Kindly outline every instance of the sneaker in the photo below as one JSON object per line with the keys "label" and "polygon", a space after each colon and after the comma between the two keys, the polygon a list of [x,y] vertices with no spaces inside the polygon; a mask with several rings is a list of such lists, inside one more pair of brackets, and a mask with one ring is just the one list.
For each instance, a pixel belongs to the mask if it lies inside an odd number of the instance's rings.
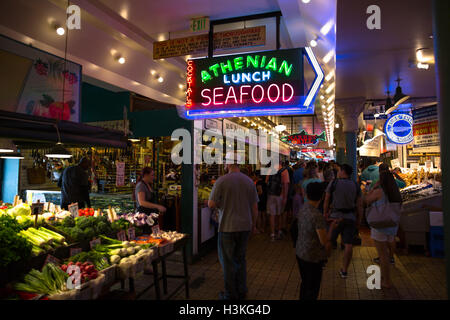
{"label": "sneaker", "polygon": [[348,273],[347,272],[343,272],[341,269],[339,272],[339,274],[342,279],[346,279],[348,277]]}
{"label": "sneaker", "polygon": [[275,242],[276,240],[275,234],[271,234],[271,242]]}

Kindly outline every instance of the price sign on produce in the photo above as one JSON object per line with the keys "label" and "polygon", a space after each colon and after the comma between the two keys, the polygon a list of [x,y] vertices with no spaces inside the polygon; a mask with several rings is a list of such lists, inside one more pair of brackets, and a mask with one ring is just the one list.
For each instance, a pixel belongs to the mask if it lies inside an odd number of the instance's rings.
{"label": "price sign on produce", "polygon": [[31,206],[31,215],[39,215],[43,213],[44,211],[44,203],[36,202],[38,203],[33,203]]}
{"label": "price sign on produce", "polygon": [[127,240],[126,236],[125,231],[121,230],[121,231],[117,233],[117,239],[121,241],[125,241]]}
{"label": "price sign on produce", "polygon": [[157,236],[158,234],[159,236],[160,232],[159,225],[156,225],[152,227],[152,234]]}
{"label": "price sign on produce", "polygon": [[92,249],[97,245],[101,244],[101,240],[99,239],[95,239],[91,241],[90,242],[90,248]]}
{"label": "price sign on produce", "polygon": [[82,248],[71,248],[70,251],[70,257],[71,257],[78,254],[82,252]]}
{"label": "price sign on produce", "polygon": [[128,240],[131,241],[131,240],[135,240],[136,236],[135,238],[135,229],[136,228],[132,227],[128,229],[127,230]]}
{"label": "price sign on produce", "polygon": [[58,265],[60,264],[60,260],[57,258],[49,254],[48,254],[45,261],[43,265],[43,268],[46,264],[50,263],[54,263],[52,264]]}
{"label": "price sign on produce", "polygon": [[77,211],[79,211],[78,207],[78,203],[74,203],[68,206],[68,210],[71,214],[73,218],[78,217],[79,212]]}

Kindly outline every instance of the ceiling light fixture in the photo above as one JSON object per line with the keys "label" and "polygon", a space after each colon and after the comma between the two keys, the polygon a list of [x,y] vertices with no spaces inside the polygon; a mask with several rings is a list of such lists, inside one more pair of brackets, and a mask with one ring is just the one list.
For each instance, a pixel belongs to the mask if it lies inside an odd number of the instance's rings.
{"label": "ceiling light fixture", "polygon": [[12,153],[17,151],[16,147],[12,142],[11,140],[7,139],[0,139],[0,153]]}
{"label": "ceiling light fixture", "polygon": [[51,158],[58,158],[65,159],[70,158],[73,156],[72,155],[69,151],[64,148],[62,143],[61,140],[59,131],[58,126],[56,123],[55,126],[57,133],[58,137],[58,141],[56,145],[47,153],[45,155],[46,157]]}
{"label": "ceiling light fixture", "polygon": [[127,60],[123,57],[119,57],[117,61],[121,64],[124,64],[126,61]]}
{"label": "ceiling light fixture", "polygon": [[160,76],[157,78],[158,82],[162,83],[164,80],[164,78]]}
{"label": "ceiling light fixture", "polygon": [[325,78],[326,81],[330,81],[333,77],[334,76],[334,72],[332,71],[330,71]]}
{"label": "ceiling light fixture", "polygon": [[286,126],[282,124],[278,124],[275,128],[275,129],[277,132],[281,132],[285,130],[286,130]]}
{"label": "ceiling light fixture", "polygon": [[13,153],[0,154],[0,158],[5,159],[24,159],[23,155],[21,153],[17,152],[13,152]]}
{"label": "ceiling light fixture", "polygon": [[326,102],[329,104],[333,101],[334,97],[335,96],[330,96]]}
{"label": "ceiling light fixture", "polygon": [[150,71],[151,75],[155,75],[156,74],[156,70],[152,69]]}
{"label": "ceiling light fixture", "polygon": [[311,0],[302,0],[303,3],[308,4],[310,1]]}
{"label": "ceiling light fixture", "polygon": [[417,68],[420,69],[429,69],[429,64],[418,62],[417,64]]}
{"label": "ceiling light fixture", "polygon": [[320,30],[320,31],[324,36],[327,35],[333,26],[334,22],[335,21],[331,20],[327,22]]}
{"label": "ceiling light fixture", "polygon": [[59,36],[63,36],[65,33],[65,29],[63,27],[59,26],[56,27],[56,32]]}
{"label": "ceiling light fixture", "polygon": [[326,93],[329,94],[335,87],[335,83],[334,82],[326,89]]}
{"label": "ceiling light fixture", "polygon": [[323,61],[324,63],[328,63],[334,55],[334,50],[331,50],[324,56]]}

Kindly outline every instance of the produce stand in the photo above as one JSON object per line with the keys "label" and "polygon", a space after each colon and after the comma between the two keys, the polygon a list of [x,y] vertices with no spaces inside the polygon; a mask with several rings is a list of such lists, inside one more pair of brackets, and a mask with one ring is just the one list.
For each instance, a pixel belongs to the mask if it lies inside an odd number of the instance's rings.
{"label": "produce stand", "polygon": [[[187,249],[186,245],[189,239],[189,235],[187,235],[174,243],[169,244],[163,247],[158,247],[160,252],[162,248],[162,253],[157,258],[152,260],[152,265],[154,282],[142,291],[136,294],[136,299],[143,295],[146,292],[153,287],[155,287],[156,300],[161,300],[161,295],[159,281],[163,280],[163,290],[164,294],[168,294],[168,286],[167,282],[168,278],[173,278],[184,279],[184,281],[169,294],[167,298],[168,300],[179,291],[185,285],[186,299],[189,299],[189,280],[187,256]],[[183,250],[183,267],[184,275],[168,275],[166,269],[166,259],[179,250]],[[130,291],[135,292],[134,279],[130,277]],[[159,277],[158,268],[158,264],[161,263],[162,275]],[[168,252],[163,252],[167,249],[165,247],[169,248]]]}

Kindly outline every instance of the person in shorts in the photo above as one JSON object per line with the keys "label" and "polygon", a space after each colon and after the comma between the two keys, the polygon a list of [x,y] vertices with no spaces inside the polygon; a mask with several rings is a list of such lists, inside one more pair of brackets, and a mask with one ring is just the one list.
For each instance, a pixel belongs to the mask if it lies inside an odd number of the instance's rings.
{"label": "person in shorts", "polygon": [[354,237],[357,235],[358,230],[363,214],[363,210],[361,189],[356,182],[350,179],[354,168],[344,163],[340,168],[337,177],[334,181],[330,182],[326,190],[324,206],[324,215],[332,220],[336,220],[340,222],[332,234],[331,240],[334,246],[338,236],[341,235],[341,240],[344,245],[343,265],[339,273],[342,278],[347,278],[348,268],[352,258]]}
{"label": "person in shorts", "polygon": [[272,175],[268,175],[266,178],[267,188],[267,213],[269,217],[271,234],[271,242],[281,238],[282,234],[280,226],[280,217],[283,212],[286,205],[288,193],[289,181],[289,174],[287,170],[280,163],[278,169],[276,173]]}

